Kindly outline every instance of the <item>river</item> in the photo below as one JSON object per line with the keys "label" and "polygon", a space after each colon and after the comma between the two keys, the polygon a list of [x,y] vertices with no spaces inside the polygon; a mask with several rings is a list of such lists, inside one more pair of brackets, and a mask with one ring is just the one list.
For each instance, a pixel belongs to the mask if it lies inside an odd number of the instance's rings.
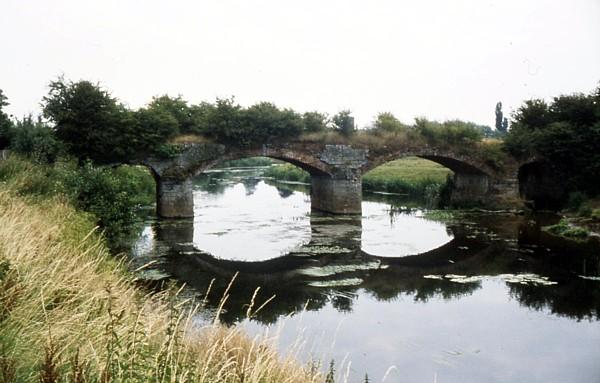
{"label": "river", "polygon": [[263,167],[212,170],[194,179],[195,219],[185,220],[161,220],[149,216],[132,250],[132,268],[149,264],[138,276],[152,284],[174,279],[187,285],[184,293],[207,303],[197,322],[210,320],[233,277],[228,298],[219,317],[223,323],[242,326],[250,334],[269,334],[282,353],[291,352],[303,361],[321,360],[326,372],[331,359],[339,381],[362,382],[367,373],[371,382],[500,382],[600,382],[600,255],[597,249],[566,244],[540,234],[539,225],[555,221],[557,217],[504,214],[465,213],[450,221],[443,213],[439,218],[398,196],[372,194],[364,196],[362,217],[332,216],[311,212],[309,191],[305,185],[279,183],[262,177]]}

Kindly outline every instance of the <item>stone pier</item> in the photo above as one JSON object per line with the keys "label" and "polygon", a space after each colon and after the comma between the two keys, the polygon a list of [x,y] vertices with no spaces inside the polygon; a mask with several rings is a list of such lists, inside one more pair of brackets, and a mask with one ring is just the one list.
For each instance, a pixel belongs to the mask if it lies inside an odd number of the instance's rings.
{"label": "stone pier", "polygon": [[337,179],[327,176],[311,176],[311,207],[312,209],[335,214],[361,214],[362,190],[361,179]]}
{"label": "stone pier", "polygon": [[194,216],[193,202],[192,183],[191,178],[180,179],[156,178],[157,196],[157,214],[162,217],[169,218],[186,218]]}
{"label": "stone pier", "polygon": [[455,173],[454,178],[454,187],[451,193],[451,204],[463,205],[478,204],[485,202],[489,189],[489,178],[484,174]]}

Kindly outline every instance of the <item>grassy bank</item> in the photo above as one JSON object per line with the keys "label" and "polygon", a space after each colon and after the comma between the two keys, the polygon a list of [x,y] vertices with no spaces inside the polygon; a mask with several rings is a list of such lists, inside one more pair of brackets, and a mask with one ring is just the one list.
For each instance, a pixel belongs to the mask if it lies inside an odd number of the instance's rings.
{"label": "grassy bank", "polygon": [[363,189],[370,191],[380,191],[403,194],[407,194],[411,196],[422,197],[427,193],[427,189],[431,188],[439,190],[445,183],[449,175],[452,174],[450,170],[434,162],[415,157],[409,157],[402,159],[389,162],[372,170],[363,176]]}
{"label": "grassy bank", "polygon": [[50,197],[19,196],[19,191],[27,182],[23,175],[4,181],[0,187],[0,382],[312,382],[321,378],[296,363],[292,357],[282,358],[262,339],[250,339],[236,328],[224,328],[217,323],[200,328],[192,322],[193,305],[180,299],[172,289],[160,294],[147,294],[136,288],[133,279],[110,254],[103,239],[94,228],[96,219],[90,214],[76,211],[65,196],[57,195]]}
{"label": "grassy bank", "polygon": [[137,166],[101,167],[95,166],[88,162],[80,166],[73,160],[61,160],[51,164],[41,164],[16,156],[11,156],[8,160],[0,161],[0,183],[9,183],[16,194],[40,200],[60,195],[67,199],[71,205],[82,211],[89,212],[103,231],[109,245],[115,250],[126,244],[135,231],[135,225],[139,220],[136,213],[140,206],[152,206],[155,198],[155,181],[146,168]]}
{"label": "grassy bank", "polygon": [[[362,179],[363,190],[404,194],[414,197],[424,197],[428,194],[439,192],[441,188],[446,182],[448,176],[452,174],[450,170],[434,162],[415,157],[409,157],[403,159],[392,161],[376,168],[364,175]],[[264,175],[280,180],[310,183],[310,175],[301,169],[289,164],[277,166],[273,166],[266,171]]]}

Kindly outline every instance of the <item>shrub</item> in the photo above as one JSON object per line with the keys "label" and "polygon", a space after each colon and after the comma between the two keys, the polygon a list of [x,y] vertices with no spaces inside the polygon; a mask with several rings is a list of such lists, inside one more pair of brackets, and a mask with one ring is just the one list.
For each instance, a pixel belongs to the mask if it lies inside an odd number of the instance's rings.
{"label": "shrub", "polygon": [[589,236],[589,232],[586,228],[572,226],[566,219],[561,219],[557,224],[549,226],[545,228],[550,233],[568,238],[579,239],[584,239]]}
{"label": "shrub", "polygon": [[442,123],[434,121],[430,121],[424,118],[417,118],[415,121],[415,129],[428,141],[433,144],[472,144],[481,141],[483,137],[483,132],[474,124],[457,120],[447,121]]}
{"label": "shrub", "polygon": [[132,234],[138,221],[135,211],[141,205],[146,205],[154,201],[154,181],[147,170],[139,167],[127,166],[116,168],[97,167],[87,160],[80,168],[75,161],[60,161],[52,165],[43,165],[35,164],[12,155],[8,160],[0,161],[0,180],[9,184],[15,191],[21,195],[46,198],[55,195],[64,195],[78,208],[93,215],[100,227],[104,229],[110,245],[114,248],[118,248],[124,240]]}
{"label": "shrub", "polygon": [[14,129],[10,148],[17,153],[27,156],[37,162],[46,163],[55,161],[60,155],[64,154],[64,144],[56,138],[53,130],[39,119],[35,122],[30,114],[21,120],[17,121],[16,125]]}

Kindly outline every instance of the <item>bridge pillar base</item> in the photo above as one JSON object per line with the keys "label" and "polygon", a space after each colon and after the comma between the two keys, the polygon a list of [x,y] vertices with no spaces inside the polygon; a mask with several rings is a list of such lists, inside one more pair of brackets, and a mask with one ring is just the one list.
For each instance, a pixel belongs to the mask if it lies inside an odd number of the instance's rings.
{"label": "bridge pillar base", "polygon": [[194,216],[193,205],[192,182],[190,178],[182,180],[178,179],[157,179],[157,213],[160,217],[169,218],[188,218]]}
{"label": "bridge pillar base", "polygon": [[489,190],[489,179],[486,175],[459,173],[455,173],[454,178],[454,187],[452,191],[450,201],[452,205],[461,205],[466,206],[476,204],[486,204],[488,201],[487,195]]}
{"label": "bridge pillar base", "polygon": [[360,176],[356,179],[335,179],[328,176],[312,176],[311,181],[311,207],[312,209],[335,214],[361,214],[362,188]]}

